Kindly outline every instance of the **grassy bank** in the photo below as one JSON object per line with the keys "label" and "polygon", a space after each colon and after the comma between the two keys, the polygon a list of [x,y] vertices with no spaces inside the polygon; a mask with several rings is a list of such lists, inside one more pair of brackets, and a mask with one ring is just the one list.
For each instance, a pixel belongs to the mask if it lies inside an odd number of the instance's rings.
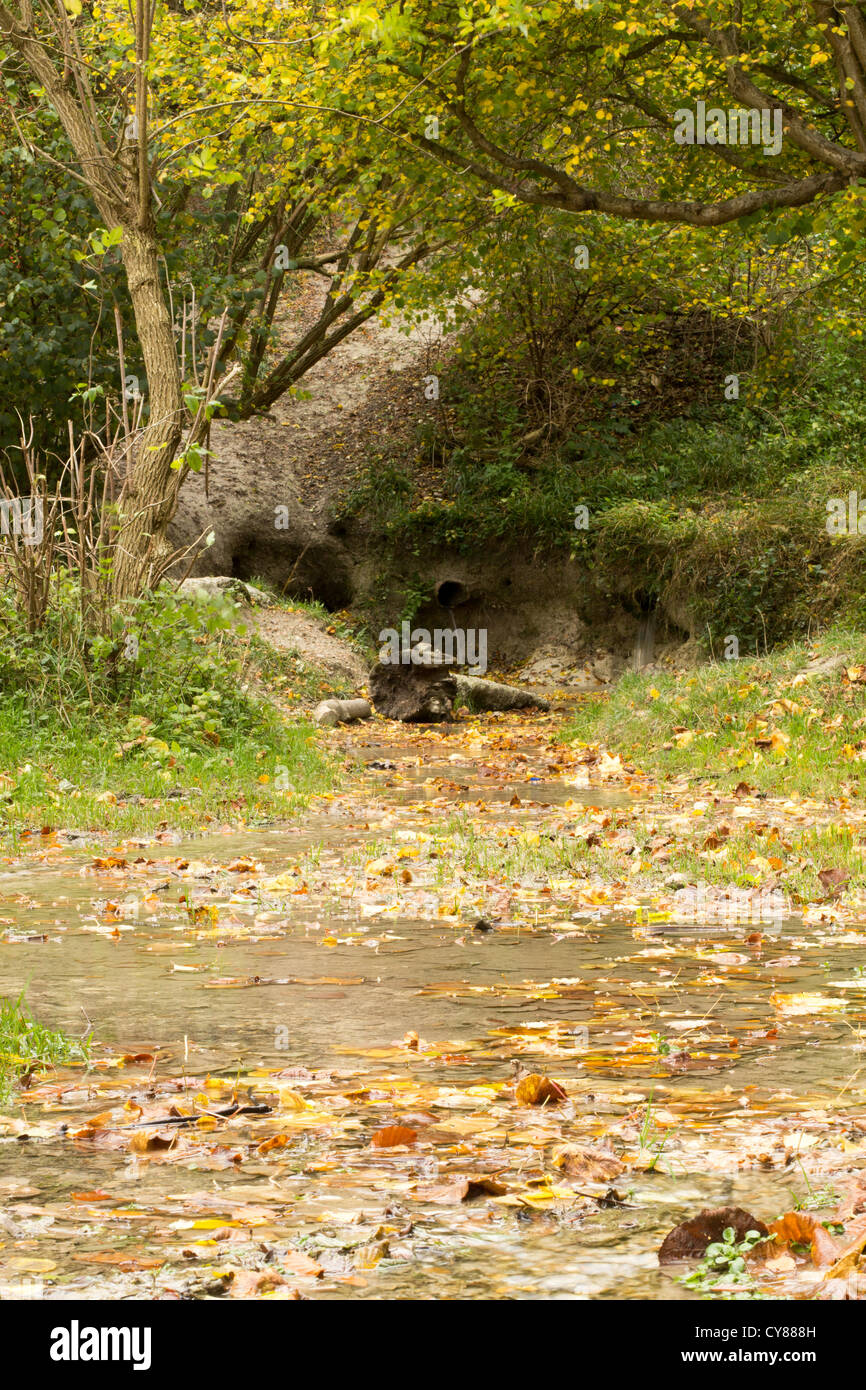
{"label": "grassy bank", "polygon": [[334,764],[321,748],[303,706],[331,692],[323,687],[322,674],[290,651],[276,652],[245,628],[239,607],[228,598],[182,599],[167,593],[147,596],[123,613],[109,612],[95,632],[82,624],[79,594],[60,579],[44,623],[36,632],[26,630],[9,590],[0,593],[0,840],[13,851],[41,833],[60,828],[128,836],[170,828],[190,832],[217,822],[252,822],[284,815],[334,784]]}
{"label": "grassy bank", "polygon": [[720,791],[732,791],[743,784],[751,791],[776,796],[796,795],[822,800],[862,796],[866,782],[866,633],[838,626],[810,643],[793,643],[759,658],[714,662],[685,673],[627,673],[607,698],[586,700],[566,728],[566,738],[602,743],[660,779],[710,780]]}

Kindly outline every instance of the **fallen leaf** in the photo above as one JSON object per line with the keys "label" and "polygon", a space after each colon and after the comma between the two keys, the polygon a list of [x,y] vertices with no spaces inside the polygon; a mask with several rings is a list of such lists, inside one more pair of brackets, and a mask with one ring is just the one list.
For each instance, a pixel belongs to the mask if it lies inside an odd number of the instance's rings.
{"label": "fallen leaf", "polygon": [[866,1216],[862,1216],[846,1224],[844,1245],[837,1252],[837,1259],[825,1276],[825,1280],[845,1278],[859,1267],[859,1260],[866,1244]]}
{"label": "fallen leaf", "polygon": [[828,896],[837,896],[838,892],[849,880],[850,875],[847,870],[841,867],[832,867],[818,871],[817,876]]}
{"label": "fallen leaf", "polygon": [[372,1136],[370,1142],[373,1147],[386,1148],[414,1144],[418,1136],[416,1130],[401,1126],[389,1126],[376,1131]]}
{"label": "fallen leaf", "polygon": [[547,1103],[555,1104],[567,1099],[567,1095],[563,1088],[549,1078],[541,1074],[531,1073],[520,1080],[517,1084],[515,1091],[515,1098],[520,1105],[541,1105]]}
{"label": "fallen leaf", "polygon": [[484,1195],[501,1196],[508,1192],[508,1186],[497,1179],[485,1176],[468,1176],[448,1182],[417,1187],[412,1194],[416,1199],[446,1205],[455,1205]]}
{"label": "fallen leaf", "polygon": [[614,1155],[599,1147],[568,1144],[554,1151],[552,1160],[554,1165],[570,1178],[577,1181],[606,1182],[624,1171],[626,1165]]}
{"label": "fallen leaf", "polygon": [[150,1152],[168,1149],[176,1145],[178,1138],[178,1134],[164,1135],[155,1130],[140,1130],[132,1135],[129,1142],[129,1147],[132,1152]]}
{"label": "fallen leaf", "polygon": [[73,1253],[70,1258],[76,1262],[104,1264],[114,1266],[124,1272],[160,1268],[165,1262],[165,1258],[140,1258],[121,1251],[106,1251],[108,1252]]}
{"label": "fallen leaf", "polygon": [[[769,1231],[775,1237],[775,1248],[799,1245],[809,1247],[813,1264],[819,1266],[834,1265],[841,1252],[841,1248],[836,1241],[813,1215],[804,1211],[792,1211],[770,1224]],[[767,1246],[768,1253],[774,1246]]]}
{"label": "fallen leaf", "polygon": [[769,1229],[764,1223],[740,1207],[725,1207],[703,1210],[698,1216],[682,1223],[671,1231],[665,1238],[659,1250],[658,1257],[660,1263],[703,1257],[708,1246],[721,1240],[724,1232],[727,1228],[733,1229],[736,1241],[741,1242],[748,1232],[753,1230],[764,1236],[769,1235]]}

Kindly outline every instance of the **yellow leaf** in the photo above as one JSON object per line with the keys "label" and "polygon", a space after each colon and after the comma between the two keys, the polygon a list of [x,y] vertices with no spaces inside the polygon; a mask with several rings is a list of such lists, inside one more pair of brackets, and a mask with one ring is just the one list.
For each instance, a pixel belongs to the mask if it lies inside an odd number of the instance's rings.
{"label": "yellow leaf", "polygon": [[839,1010],[845,1008],[845,1000],[824,995],[817,992],[808,992],[788,994],[774,991],[770,996],[770,1000],[777,1009],[784,1013],[795,1015],[806,1015],[829,1010]]}
{"label": "yellow leaf", "polygon": [[282,1106],[288,1109],[295,1110],[304,1110],[309,1108],[306,1100],[298,1092],[291,1090],[286,1090],[281,1092],[280,1098]]}

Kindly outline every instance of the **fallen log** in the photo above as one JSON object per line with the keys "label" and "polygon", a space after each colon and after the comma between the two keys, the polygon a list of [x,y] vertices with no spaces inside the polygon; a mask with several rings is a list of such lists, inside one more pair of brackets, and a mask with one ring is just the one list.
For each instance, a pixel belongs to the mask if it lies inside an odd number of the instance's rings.
{"label": "fallen log", "polygon": [[502,711],[531,708],[544,711],[551,708],[546,700],[524,689],[454,672],[446,673],[434,665],[394,665],[382,663],[371,670],[369,681],[371,698],[378,713],[401,722],[438,722],[452,719],[453,703],[458,698],[474,711]]}
{"label": "fallen log", "polygon": [[525,708],[533,708],[545,711],[550,709],[549,702],[543,698],[520,688],[472,676],[457,674],[455,678],[457,696],[474,711],[504,711]]}
{"label": "fallen log", "polygon": [[367,700],[359,698],[342,701],[336,698],[332,698],[319,703],[313,712],[314,722],[320,727],[330,727],[340,723],[349,723],[367,719],[372,716],[372,709],[370,704]]}

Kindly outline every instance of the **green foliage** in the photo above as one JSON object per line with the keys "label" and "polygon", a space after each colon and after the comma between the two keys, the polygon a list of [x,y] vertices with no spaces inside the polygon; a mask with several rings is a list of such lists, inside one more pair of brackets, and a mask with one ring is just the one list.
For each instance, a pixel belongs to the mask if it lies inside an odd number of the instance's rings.
{"label": "green foliage", "polygon": [[[107,381],[113,353],[104,354],[115,325],[99,323],[93,293],[84,286],[88,278],[71,254],[77,238],[84,237],[95,215],[89,199],[79,186],[65,181],[61,172],[35,160],[14,138],[7,118],[0,114],[0,387],[0,455],[11,448],[13,465],[21,428],[18,412],[26,426],[32,416],[36,449],[65,451],[68,402],[77,382],[87,375],[91,353],[95,350],[98,376]],[[48,152],[57,159],[66,155],[63,142],[43,131]]]}
{"label": "green foliage", "polygon": [[286,723],[274,704],[259,693],[258,649],[238,619],[238,607],[228,597],[178,597],[167,587],[110,611],[107,632],[95,635],[83,624],[80,596],[71,579],[59,574],[43,629],[28,633],[7,590],[0,589],[0,766],[7,775],[0,798],[0,824],[13,836],[26,827],[43,825],[74,797],[77,815],[88,825],[124,825],[124,814],[115,809],[114,793],[147,801],[144,807],[128,807],[127,829],[155,827],[165,816],[161,798],[172,792],[174,818],[190,825],[243,808],[250,817],[285,812],[293,801],[330,785],[331,769],[307,723]]}
{"label": "green foliage", "polygon": [[0,998],[0,1104],[6,1105],[13,1099],[15,1083],[21,1076],[51,1066],[85,1063],[89,1060],[91,1049],[91,1037],[90,1033],[80,1038],[70,1038],[62,1032],[50,1030],[36,1021],[23,1001],[23,994],[16,999]]}
{"label": "green foliage", "polygon": [[124,714],[130,726],[141,724],[152,739],[193,749],[251,732],[259,716],[240,688],[246,630],[237,625],[238,606],[227,598],[178,597],[165,589],[112,608],[106,634],[88,632],[83,620],[79,596],[72,580],[60,573],[57,577],[45,627],[37,633],[22,633],[9,591],[0,591],[0,689],[6,699],[47,711],[51,702],[70,717],[107,708]]}
{"label": "green foliage", "polygon": [[758,1296],[754,1288],[754,1279],[746,1263],[748,1256],[765,1238],[756,1230],[749,1231],[741,1241],[737,1241],[733,1227],[724,1229],[721,1241],[710,1243],[701,1262],[691,1274],[679,1278],[678,1282],[707,1296],[717,1295],[720,1286],[742,1286],[741,1292],[752,1297]]}
{"label": "green foliage", "polygon": [[[826,500],[860,486],[860,441],[866,428],[865,353],[856,336],[841,340],[829,327],[837,287],[810,287],[796,308],[777,292],[773,335],[766,349],[749,330],[739,344],[728,335],[724,290],[737,264],[719,256],[716,315],[685,313],[693,290],[650,260],[639,262],[644,282],[609,263],[575,300],[572,269],[555,235],[546,257],[523,230],[525,217],[512,226],[513,245],[500,225],[482,307],[466,325],[455,354],[441,375],[441,409],[421,417],[412,446],[379,451],[343,507],[406,572],[406,555],[426,559],[443,546],[482,557],[492,546],[575,556],[607,599],[628,604],[639,594],[688,613],[692,631],[711,653],[728,633],[736,633],[744,650],[790,640],[837,615],[866,613],[866,579],[857,536],[835,544],[826,533]],[[642,249],[642,233],[620,227],[606,232],[611,254]],[[741,400],[725,402],[720,385],[733,367],[743,371]],[[762,272],[772,283],[803,271],[799,264]],[[589,529],[575,529],[576,506],[589,509]],[[586,344],[588,365],[576,390],[573,369],[581,359]],[[740,233],[728,235],[732,254],[745,254]]]}

